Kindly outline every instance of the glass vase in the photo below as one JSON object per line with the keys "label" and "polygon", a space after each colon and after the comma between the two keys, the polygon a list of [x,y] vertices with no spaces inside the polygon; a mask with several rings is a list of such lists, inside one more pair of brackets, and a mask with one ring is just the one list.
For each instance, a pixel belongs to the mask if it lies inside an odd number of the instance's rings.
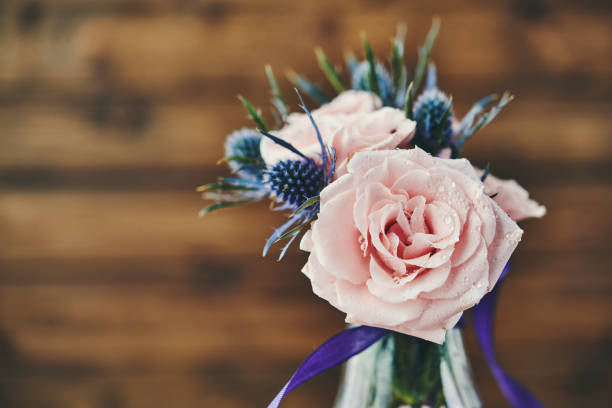
{"label": "glass vase", "polygon": [[470,408],[482,407],[471,376],[469,364],[465,353],[461,330],[456,328],[447,331],[445,344],[440,345],[410,336],[392,332],[363,352],[350,359],[345,365],[342,379],[334,407],[339,408],[415,408],[425,407]]}

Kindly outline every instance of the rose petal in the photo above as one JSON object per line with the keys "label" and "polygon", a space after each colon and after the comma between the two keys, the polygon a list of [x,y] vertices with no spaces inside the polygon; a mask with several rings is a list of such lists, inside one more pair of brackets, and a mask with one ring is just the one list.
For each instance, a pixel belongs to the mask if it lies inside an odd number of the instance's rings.
{"label": "rose petal", "polygon": [[499,278],[512,253],[520,241],[523,233],[523,230],[494,202],[492,206],[495,213],[497,223],[496,228],[496,237],[488,249],[489,275],[489,283],[488,290],[491,290]]}
{"label": "rose petal", "polygon": [[529,198],[529,193],[514,180],[502,180],[490,174],[485,179],[484,184],[488,195],[496,194],[493,200],[515,221],[520,221],[528,218],[535,217],[539,218],[546,214],[546,208],[535,201]]}
{"label": "rose petal", "polygon": [[313,291],[316,295],[325,299],[336,308],[339,307],[338,298],[335,284],[336,278],[328,272],[322,267],[317,258],[315,252],[310,254],[308,261],[301,272],[311,280]]}
{"label": "rose petal", "polygon": [[321,209],[318,220],[313,223],[312,230],[312,238],[317,247],[318,259],[323,267],[339,278],[347,280],[355,284],[365,282],[369,277],[369,266],[359,247],[359,231],[354,224],[351,210],[355,199],[354,191],[344,191],[330,199],[324,198],[323,193],[321,200]]}
{"label": "rose petal", "polygon": [[398,325],[404,322],[418,318],[423,312],[426,303],[421,300],[410,300],[402,303],[392,304],[383,301],[372,295],[364,285],[355,285],[343,280],[337,280],[336,286],[340,308],[346,312],[348,320],[357,318],[369,325]]}
{"label": "rose petal", "polygon": [[[451,270],[449,262],[437,268],[427,269],[417,275],[409,284],[401,285],[401,280],[396,283],[390,278],[391,285],[383,285],[379,284],[382,269],[373,258],[370,265],[370,271],[373,278],[366,282],[369,291],[374,295],[387,302],[394,303],[400,303],[412,299],[416,299],[421,293],[431,291],[443,285],[447,279]],[[378,279],[374,279],[375,274]]]}

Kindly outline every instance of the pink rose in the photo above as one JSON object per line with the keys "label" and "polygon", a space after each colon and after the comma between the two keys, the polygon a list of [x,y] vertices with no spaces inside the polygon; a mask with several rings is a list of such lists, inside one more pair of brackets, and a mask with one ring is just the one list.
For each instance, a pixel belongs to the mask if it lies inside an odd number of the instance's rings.
{"label": "pink rose", "polygon": [[[388,107],[380,108],[380,100],[374,95],[368,92],[346,91],[329,103],[312,112],[325,144],[335,148],[337,160],[335,179],[346,172],[346,164],[351,155],[359,151],[392,149],[404,143],[411,138],[415,128],[415,122],[405,118],[404,111]],[[287,125],[279,130],[270,133],[290,143],[305,155],[319,161],[321,150],[314,128],[306,115],[294,113],[289,116]],[[273,165],[282,160],[299,159],[297,155],[268,139],[263,137],[260,147],[262,157],[267,165]]]}
{"label": "pink rose", "polygon": [[[502,209],[516,222],[529,218],[535,217],[540,218],[546,214],[546,208],[535,201],[529,198],[529,193],[514,180],[503,180],[496,177],[489,173],[484,181],[486,192],[490,195],[495,195],[493,198]],[[451,148],[446,148],[441,150],[438,156],[442,158],[451,158]],[[483,170],[479,170],[479,174],[483,175]]]}
{"label": "pink rose", "polygon": [[382,103],[379,97],[372,93],[363,91],[353,90],[348,90],[341,93],[329,103],[323,105],[317,110],[318,114],[325,115],[351,114],[362,113],[369,113],[382,107]]}
{"label": "pink rose", "polygon": [[518,221],[533,217],[543,217],[546,213],[546,208],[535,201],[529,198],[529,193],[514,180],[503,180],[489,174],[484,181],[486,193],[490,195],[496,194],[493,199],[513,220]]}
{"label": "pink rose", "polygon": [[444,340],[445,330],[453,327],[465,310],[475,305],[495,284],[522,234],[522,230],[486,193],[476,171],[466,159],[445,159],[433,157],[419,148],[408,150],[375,151],[358,153],[348,162],[347,173],[326,187],[320,195],[320,214],[302,240],[300,247],[311,254],[302,272],[310,278],[314,292],[348,315],[347,322],[387,328],[440,343]]}

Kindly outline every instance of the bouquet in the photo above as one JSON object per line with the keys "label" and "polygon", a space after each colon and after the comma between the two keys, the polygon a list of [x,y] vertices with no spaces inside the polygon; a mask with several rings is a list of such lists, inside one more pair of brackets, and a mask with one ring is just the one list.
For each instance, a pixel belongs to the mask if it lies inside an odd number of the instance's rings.
{"label": "bouquet", "polygon": [[[346,75],[330,61],[320,47],[315,50],[318,63],[336,95],[331,98],[312,82],[293,72],[288,75],[298,94],[301,111],[292,112],[286,103],[270,66],[265,69],[272,92],[273,128],[246,98],[238,96],[256,126],[238,130],[229,135],[225,144],[226,155],[221,161],[227,163],[232,174],[198,188],[206,200],[213,201],[200,214],[255,201],[271,200],[273,210],[286,212],[289,219],[275,230],[262,249],[265,256],[275,243],[282,243],[279,260],[300,236],[300,249],[310,253],[302,272],[311,280],[313,292],[344,313],[350,327],[317,349],[303,364],[269,406],[277,407],[285,395],[306,379],[350,358],[336,407],[462,406],[469,407],[481,405],[470,379],[460,334],[463,312],[474,307],[473,320],[483,351],[504,394],[515,407],[542,406],[540,402],[501,369],[495,359],[492,342],[492,322],[496,285],[509,266],[509,260],[524,232],[516,223],[528,217],[542,217],[546,211],[515,181],[498,179],[490,173],[490,165],[480,170],[461,154],[466,141],[488,124],[514,98],[508,93],[483,97],[460,119],[454,110],[452,98],[438,88],[435,64],[429,62],[440,24],[434,20],[411,76],[404,62],[404,38],[406,30],[402,25],[392,41],[388,67],[378,60],[367,38],[362,35],[363,61],[350,52],[346,56]],[[310,110],[301,95],[305,93],[318,108]]]}

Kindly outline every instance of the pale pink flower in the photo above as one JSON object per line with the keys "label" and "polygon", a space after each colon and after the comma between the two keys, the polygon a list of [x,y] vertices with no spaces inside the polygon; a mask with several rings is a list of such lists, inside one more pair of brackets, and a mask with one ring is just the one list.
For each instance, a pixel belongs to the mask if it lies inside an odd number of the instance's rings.
{"label": "pale pink flower", "polygon": [[522,230],[487,194],[477,172],[466,159],[445,159],[433,157],[419,148],[408,150],[396,150],[361,152],[354,155],[347,166],[347,173],[326,187],[321,193],[319,217],[302,239],[301,248],[311,253],[302,273],[310,278],[314,292],[345,313],[347,322],[386,328],[439,343],[443,342],[446,330],[454,326],[464,310],[473,306],[494,286],[510,256],[521,238]]}
{"label": "pale pink flower", "polygon": [[382,107],[382,103],[379,97],[370,92],[355,90],[348,90],[341,93],[329,103],[323,105],[317,110],[318,114],[323,115],[353,114],[362,113],[367,113],[372,112]]}
{"label": "pale pink flower", "polygon": [[529,198],[529,193],[514,180],[503,180],[489,174],[484,181],[486,193],[490,195],[495,195],[493,198],[504,211],[515,221],[520,221],[529,218],[535,217],[539,218],[546,214],[546,208],[535,201]]}
{"label": "pale pink flower", "polygon": [[[369,92],[355,91],[346,91],[329,103],[311,113],[320,131],[324,143],[329,146],[335,148],[337,160],[335,179],[346,172],[346,164],[351,155],[359,151],[392,149],[406,143],[412,137],[416,123],[406,118],[403,111],[388,107],[380,108],[381,104],[380,99]],[[272,134],[290,143],[306,156],[319,161],[321,150],[313,125],[305,114],[293,113],[287,119],[288,124],[278,131],[271,131]],[[271,166],[282,160],[299,159],[297,155],[268,139],[263,137],[260,147],[262,157],[267,165]]]}

